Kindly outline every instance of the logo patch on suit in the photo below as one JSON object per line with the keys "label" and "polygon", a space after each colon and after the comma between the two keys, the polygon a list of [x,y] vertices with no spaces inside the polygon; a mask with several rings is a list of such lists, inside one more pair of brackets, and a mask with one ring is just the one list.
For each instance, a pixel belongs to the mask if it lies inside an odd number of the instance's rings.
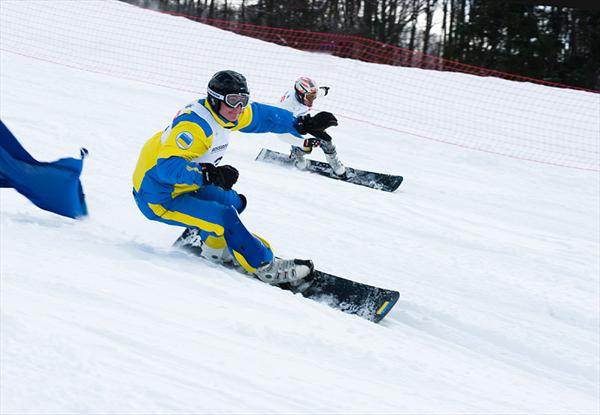
{"label": "logo patch on suit", "polygon": [[185,131],[178,134],[175,139],[177,146],[183,150],[185,150],[189,149],[192,145],[194,140],[193,135],[189,132]]}

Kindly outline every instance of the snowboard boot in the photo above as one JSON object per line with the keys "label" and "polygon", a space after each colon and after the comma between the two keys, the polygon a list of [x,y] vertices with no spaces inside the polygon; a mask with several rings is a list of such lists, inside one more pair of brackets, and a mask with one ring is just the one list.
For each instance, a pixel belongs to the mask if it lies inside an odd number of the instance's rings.
{"label": "snowboard boot", "polygon": [[336,152],[329,154],[326,153],[325,156],[327,161],[331,167],[334,173],[338,176],[344,176],[346,173],[346,169],[337,156]]}
{"label": "snowboard boot", "polygon": [[310,161],[304,158],[305,152],[302,148],[295,146],[293,146],[291,150],[290,158],[293,160],[294,166],[301,170],[305,170],[308,166]]}
{"label": "snowboard boot", "polygon": [[214,263],[227,265],[233,263],[233,257],[230,252],[225,241],[224,237],[217,237],[209,236],[203,241],[202,245],[201,256],[206,259]]}
{"label": "snowboard boot", "polygon": [[336,148],[334,144],[330,141],[328,142],[322,142],[321,147],[322,148],[328,163],[331,167],[334,173],[338,176],[344,176],[346,173],[346,168],[338,158]]}
{"label": "snowboard boot", "polygon": [[264,282],[275,285],[296,282],[305,279],[311,275],[314,268],[312,261],[308,260],[295,259],[287,260],[275,257],[273,261],[257,269],[254,273],[257,278]]}

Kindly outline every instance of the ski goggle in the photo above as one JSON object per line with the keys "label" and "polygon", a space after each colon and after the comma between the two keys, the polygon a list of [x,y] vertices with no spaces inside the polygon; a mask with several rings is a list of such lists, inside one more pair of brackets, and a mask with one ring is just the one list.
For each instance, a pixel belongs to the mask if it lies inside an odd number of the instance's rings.
{"label": "ski goggle", "polygon": [[228,94],[224,96],[208,88],[207,90],[209,95],[223,102],[228,106],[235,109],[238,105],[244,108],[248,105],[249,101],[249,94],[246,93]]}
{"label": "ski goggle", "polygon": [[317,92],[308,92],[303,95],[304,100],[305,100],[309,102],[313,102],[316,98],[317,96]]}

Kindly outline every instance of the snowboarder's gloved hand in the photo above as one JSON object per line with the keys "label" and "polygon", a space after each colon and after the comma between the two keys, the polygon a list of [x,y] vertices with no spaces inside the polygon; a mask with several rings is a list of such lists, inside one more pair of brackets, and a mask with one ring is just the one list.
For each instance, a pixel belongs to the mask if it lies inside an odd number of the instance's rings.
{"label": "snowboarder's gloved hand", "polygon": [[330,87],[326,86],[320,86],[319,89],[323,90],[323,96],[326,96],[328,93],[330,89]]}
{"label": "snowboarder's gloved hand", "polygon": [[313,117],[310,115],[306,115],[298,117],[295,127],[298,132],[303,135],[309,133],[316,136],[315,132],[316,133],[322,132],[326,129],[332,126],[337,126],[338,124],[336,117],[332,113],[328,112],[320,112]]}
{"label": "snowboarder's gloved hand", "polygon": [[332,140],[332,138],[327,132],[323,131],[317,131],[319,132],[314,132],[313,134],[319,141],[324,142],[331,142]]}
{"label": "snowboarder's gloved hand", "polygon": [[226,190],[230,190],[237,181],[239,176],[238,170],[232,166],[227,165],[216,167],[211,164],[202,164],[203,183],[207,185],[212,184],[218,186]]}

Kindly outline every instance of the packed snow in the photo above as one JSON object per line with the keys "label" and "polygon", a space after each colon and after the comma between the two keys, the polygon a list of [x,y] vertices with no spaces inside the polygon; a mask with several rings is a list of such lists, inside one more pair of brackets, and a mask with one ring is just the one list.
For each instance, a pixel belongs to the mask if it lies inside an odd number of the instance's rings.
{"label": "packed snow", "polygon": [[[234,413],[539,414],[598,414],[600,408],[600,173],[531,162],[424,139],[377,126],[337,113],[340,124],[330,130],[342,161],[353,167],[403,175],[406,179],[398,191],[389,194],[253,160],[263,146],[286,152],[288,147],[272,134],[234,134],[225,161],[241,171],[237,189],[250,200],[242,219],[250,230],[267,239],[281,257],[311,258],[319,269],[402,293],[399,303],[379,325],[192,257],[170,247],[183,229],[145,220],[131,197],[131,177],[141,146],[197,94],[101,71],[94,72],[15,53],[3,43],[0,65],[0,118],[35,158],[46,161],[79,154],[79,147],[88,148],[82,179],[90,216],[78,222],[42,211],[12,189],[0,190],[0,412],[4,414],[133,413],[190,414]],[[598,94],[564,91],[567,95],[600,105]],[[407,69],[364,64],[363,71],[402,71]],[[332,87],[331,97],[320,98],[319,108],[326,110],[338,91]],[[419,106],[398,96],[384,105]],[[235,57],[227,56],[219,69],[237,69]],[[436,73],[436,83],[447,76],[449,89],[457,75]],[[257,42],[224,31],[241,45]],[[201,79],[189,89],[202,90],[209,79]],[[309,68],[312,54],[297,52]],[[173,22],[175,18],[154,13],[152,18]],[[434,135],[423,118],[423,136]],[[252,89],[258,68],[247,78]],[[135,9],[141,19],[153,12]],[[446,103],[436,108],[445,119]],[[273,102],[284,91],[273,88]],[[489,129],[506,127],[486,121]],[[123,6],[107,1],[106,8]]]}

